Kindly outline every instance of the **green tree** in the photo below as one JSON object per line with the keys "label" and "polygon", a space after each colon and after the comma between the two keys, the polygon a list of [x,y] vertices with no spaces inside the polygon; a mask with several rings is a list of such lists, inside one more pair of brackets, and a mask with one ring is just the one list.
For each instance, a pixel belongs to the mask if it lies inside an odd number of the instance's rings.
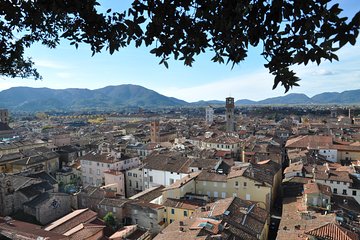
{"label": "green tree", "polygon": [[77,48],[80,43],[89,44],[93,54],[106,49],[110,54],[133,43],[136,47],[143,45],[150,46],[150,52],[161,59],[160,63],[168,67],[168,59],[172,57],[177,60],[183,61],[185,65],[192,65],[196,56],[208,50],[213,52],[212,62],[229,63],[233,66],[246,59],[249,47],[263,46],[262,55],[268,62],[264,65],[274,77],[274,89],[281,83],[287,92],[292,86],[298,86],[299,79],[290,68],[296,64],[306,64],[310,61],[319,64],[325,60],[339,60],[335,52],[348,43],[354,45],[359,34],[360,12],[358,12],[350,19],[340,16],[342,10],[338,4],[330,4],[331,0],[201,0],[135,0],[125,12],[113,12],[110,8],[105,14],[98,11],[99,2],[92,0],[36,0],[32,1],[4,0],[0,5],[0,74],[4,76],[40,79],[40,75],[33,66],[31,59],[24,57],[24,49],[31,46],[34,42],[39,42],[51,48],[56,47],[62,38],[70,40],[70,44]]}
{"label": "green tree", "polygon": [[115,229],[117,225],[117,223],[115,217],[114,217],[112,212],[108,212],[104,217],[103,219],[106,225],[112,228],[113,229]]}

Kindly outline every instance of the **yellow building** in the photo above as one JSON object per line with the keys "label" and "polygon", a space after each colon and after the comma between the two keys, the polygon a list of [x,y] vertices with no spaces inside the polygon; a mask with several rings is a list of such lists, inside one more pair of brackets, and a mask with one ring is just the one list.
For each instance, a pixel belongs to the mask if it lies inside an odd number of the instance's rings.
{"label": "yellow building", "polygon": [[179,199],[183,198],[186,193],[193,193],[199,195],[204,195],[209,197],[214,200],[222,198],[234,197],[238,197],[242,199],[258,202],[258,206],[268,210],[271,208],[277,195],[280,191],[280,185],[282,177],[282,174],[280,165],[270,160],[266,160],[255,164],[251,163],[247,163],[231,168],[228,174],[217,173],[216,171],[208,171],[204,170],[200,172],[194,173],[176,182],[163,190],[163,195],[164,199],[170,198]]}
{"label": "yellow building", "polygon": [[169,198],[162,204],[165,208],[164,217],[168,225],[174,221],[182,221],[186,218],[191,216],[197,208],[198,208],[205,205],[206,201],[199,199],[175,199]]}
{"label": "yellow building", "polygon": [[337,151],[337,157],[338,161],[343,160],[360,160],[360,146],[348,145],[334,145]]}
{"label": "yellow building", "polygon": [[180,221],[174,221],[170,224],[159,234],[153,239],[157,240],[178,239],[217,239],[221,236],[227,236],[227,239],[239,239],[239,235],[243,239],[255,239],[266,240],[268,236],[269,212],[259,207],[256,202],[248,201],[233,197],[218,200],[199,208],[193,213],[191,217],[187,217]]}

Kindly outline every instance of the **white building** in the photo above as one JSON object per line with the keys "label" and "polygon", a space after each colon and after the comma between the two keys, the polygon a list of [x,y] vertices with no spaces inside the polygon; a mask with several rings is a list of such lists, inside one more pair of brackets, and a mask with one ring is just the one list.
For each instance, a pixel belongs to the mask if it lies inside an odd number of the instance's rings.
{"label": "white building", "polygon": [[336,149],[320,149],[319,152],[319,154],[325,157],[327,161],[336,162],[337,162],[337,156],[338,154]]}
{"label": "white building", "polygon": [[137,157],[129,158],[121,155],[115,156],[111,154],[107,154],[94,152],[91,152],[80,158],[81,169],[82,175],[82,180],[84,185],[89,185],[100,186],[105,184],[104,171],[115,170],[119,171],[134,168],[140,165],[140,159]]}
{"label": "white building", "polygon": [[147,157],[146,162],[143,168],[144,184],[145,189],[157,186],[162,185],[166,187],[172,184],[176,181],[186,176],[190,173],[190,166],[193,161],[194,160],[177,154],[170,153],[168,154],[153,154]]}
{"label": "white building", "polygon": [[132,169],[126,170],[125,176],[126,182],[126,197],[130,197],[144,190],[143,182],[144,180],[143,176],[143,172],[142,168],[137,167]]}
{"label": "white building", "polygon": [[205,110],[206,112],[206,123],[208,124],[212,124],[213,122],[214,114],[214,110],[212,106],[208,106],[208,108],[207,106]]}
{"label": "white building", "polygon": [[114,170],[109,170],[104,172],[104,177],[105,187],[113,190],[117,192],[115,193],[119,195],[125,196],[125,184],[124,182],[125,180],[123,172]]}

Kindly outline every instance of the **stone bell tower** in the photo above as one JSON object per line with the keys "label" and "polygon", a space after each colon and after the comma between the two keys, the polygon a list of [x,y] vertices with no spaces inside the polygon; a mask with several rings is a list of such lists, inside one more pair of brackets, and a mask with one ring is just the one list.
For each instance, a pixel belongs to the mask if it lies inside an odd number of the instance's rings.
{"label": "stone bell tower", "polygon": [[234,108],[235,110],[234,98],[230,97],[227,97],[226,100],[226,131],[229,132],[234,132],[235,130],[235,123]]}

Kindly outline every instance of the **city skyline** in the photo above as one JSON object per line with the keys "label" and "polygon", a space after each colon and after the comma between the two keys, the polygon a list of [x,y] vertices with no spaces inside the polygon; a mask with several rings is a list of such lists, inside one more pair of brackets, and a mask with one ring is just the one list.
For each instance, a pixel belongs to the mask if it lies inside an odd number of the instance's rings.
{"label": "city skyline", "polygon": [[[96,89],[111,85],[131,84],[144,86],[166,96],[174,97],[191,102],[201,100],[222,100],[229,96],[239,99],[246,99],[257,100],[284,95],[284,89],[281,85],[272,91],[273,77],[264,66],[265,61],[260,55],[261,51],[260,47],[250,49],[246,60],[232,69],[230,65],[219,64],[211,62],[212,52],[197,56],[193,67],[185,67],[182,62],[170,60],[168,69],[158,64],[161,59],[157,58],[148,52],[152,48],[140,47],[142,48],[127,47],[111,55],[107,52],[103,52],[92,57],[88,46],[80,45],[78,51],[67,41],[63,41],[56,49],[49,49],[36,43],[26,50],[26,55],[31,56],[44,80],[1,78],[0,83],[0,91],[17,86],[26,86],[38,88],[45,87],[56,89],[75,88],[81,88]],[[347,45],[338,51],[339,61],[331,63],[327,61],[322,63],[318,66],[312,62],[305,66],[301,65],[293,68],[297,74],[301,78],[300,87],[295,87],[287,93],[303,93],[311,97],[322,92],[341,92],[347,90],[360,89],[360,46],[358,42],[355,46]],[[359,10],[359,6],[355,0],[344,2],[339,5],[344,9],[343,16],[353,16],[355,12]],[[104,2],[103,9],[111,8],[113,4]],[[125,8],[129,1],[119,4],[118,8]]]}

